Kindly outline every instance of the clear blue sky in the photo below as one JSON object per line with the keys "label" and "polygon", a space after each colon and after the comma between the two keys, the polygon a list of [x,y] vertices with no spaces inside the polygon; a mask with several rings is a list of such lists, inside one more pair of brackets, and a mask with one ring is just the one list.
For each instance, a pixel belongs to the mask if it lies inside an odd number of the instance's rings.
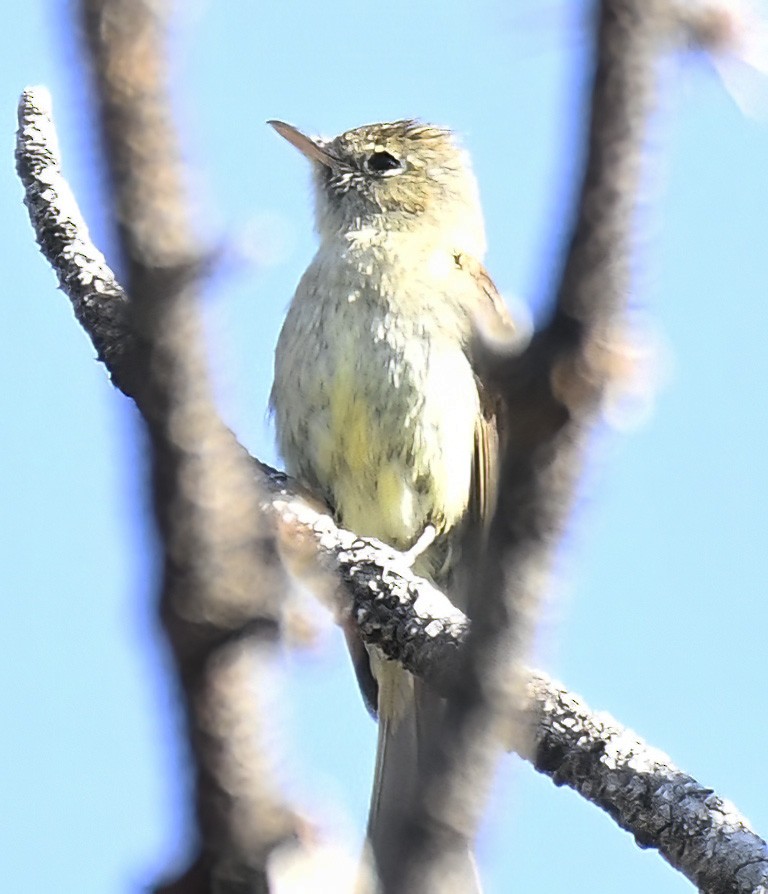
{"label": "clear blue sky", "polygon": [[[631,308],[658,346],[658,381],[650,410],[631,431],[605,428],[596,445],[544,615],[538,661],[596,707],[609,711],[743,810],[763,835],[768,834],[768,793],[765,780],[768,543],[768,251],[768,130],[742,116],[706,65],[692,61],[666,71],[660,108],[649,139],[652,157]],[[183,753],[173,739],[177,714],[154,624],[151,544],[145,528],[140,428],[130,404],[112,389],[33,242],[11,161],[16,97],[26,84],[45,83],[53,95],[67,169],[98,243],[110,253],[81,75],[63,3],[32,0],[7,13],[0,44],[3,319],[0,335],[0,712],[0,877],[9,891],[93,893],[140,890],[158,869],[184,854]],[[484,199],[490,246],[488,267],[502,291],[536,307],[552,281],[577,152],[584,43],[575,1],[433,2],[219,3],[197,0],[180,17],[175,44],[178,103],[210,239],[231,246],[231,259],[211,290],[207,309],[211,352],[224,416],[255,455],[276,462],[266,408],[274,342],[293,287],[314,249],[305,163],[263,123],[274,116],[327,135],[372,120],[417,116],[458,129],[472,154]],[[693,889],[654,854],[642,851],[601,812],[511,758],[505,761],[479,848],[488,893],[541,890],[564,878],[570,891],[682,894]],[[375,729],[362,707],[338,637],[331,634],[320,649],[285,657],[285,782],[317,817],[338,820],[352,839],[363,830]]]}

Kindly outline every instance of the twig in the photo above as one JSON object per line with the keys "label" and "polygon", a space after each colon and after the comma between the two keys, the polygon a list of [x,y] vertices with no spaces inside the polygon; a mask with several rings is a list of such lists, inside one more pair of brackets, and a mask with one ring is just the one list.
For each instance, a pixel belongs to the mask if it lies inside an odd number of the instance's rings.
{"label": "twig", "polygon": [[532,673],[528,686],[531,722],[536,731],[535,748],[531,757],[536,769],[548,775],[557,785],[567,785],[608,813],[623,828],[632,834],[640,847],[657,849],[662,856],[705,894],[768,894],[768,845],[752,829],[747,819],[731,804],[677,768],[666,755],[646,743],[607,714],[594,712],[581,700],[541,674]]}
{"label": "twig", "polygon": [[77,319],[94,344],[99,359],[103,362],[115,385],[130,396],[137,372],[133,359],[136,355],[126,296],[102,254],[93,243],[74,196],[61,171],[58,141],[52,117],[50,95],[44,87],[26,89],[20,100],[18,114],[19,123],[16,158],[17,170],[25,190],[25,201],[38,244],[57,277],[61,288],[70,300]]}

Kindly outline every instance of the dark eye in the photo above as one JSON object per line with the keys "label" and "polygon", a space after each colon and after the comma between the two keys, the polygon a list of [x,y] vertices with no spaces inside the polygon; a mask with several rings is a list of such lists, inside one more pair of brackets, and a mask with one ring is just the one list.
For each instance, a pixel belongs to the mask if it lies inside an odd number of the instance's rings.
{"label": "dark eye", "polygon": [[367,159],[366,164],[367,169],[372,173],[381,175],[390,172],[398,171],[402,169],[402,165],[399,160],[387,151],[379,151],[374,153]]}

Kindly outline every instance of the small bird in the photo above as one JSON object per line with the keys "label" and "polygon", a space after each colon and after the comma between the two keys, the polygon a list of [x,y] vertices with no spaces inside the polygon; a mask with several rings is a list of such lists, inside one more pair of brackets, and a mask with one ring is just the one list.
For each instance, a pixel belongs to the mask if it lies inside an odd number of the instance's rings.
{"label": "small bird", "polygon": [[[490,519],[494,509],[500,439],[506,430],[501,407],[472,366],[472,346],[478,326],[508,335],[514,327],[505,306],[481,262],[487,246],[477,186],[468,158],[450,131],[411,120],[360,126],[330,140],[313,139],[280,120],[268,122],[312,163],[319,248],[297,287],[277,343],[272,403],[279,447],[289,473],[324,496],[338,523],[364,537],[373,537],[417,556],[413,568],[461,603],[462,551]],[[353,628],[345,630],[364,699],[380,721],[368,834],[376,865],[383,869],[396,858],[397,826],[424,763],[423,745],[443,706],[437,695],[373,647],[366,648]],[[466,871],[451,889],[468,893],[478,888],[470,844],[466,845]]]}

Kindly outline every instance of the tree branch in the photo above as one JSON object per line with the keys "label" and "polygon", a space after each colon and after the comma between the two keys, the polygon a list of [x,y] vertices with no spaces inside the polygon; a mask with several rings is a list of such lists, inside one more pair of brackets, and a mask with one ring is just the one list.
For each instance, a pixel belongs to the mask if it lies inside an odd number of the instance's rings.
{"label": "tree branch", "polygon": [[16,161],[17,171],[25,190],[24,199],[38,244],[58,279],[60,287],[70,300],[76,317],[93,342],[98,358],[103,362],[115,385],[130,396],[136,373],[133,360],[136,355],[126,296],[103,255],[92,242],[85,222],[67,181],[62,174],[58,139],[52,118],[51,97],[45,88],[37,87],[24,90],[19,103]]}
{"label": "tree branch", "polygon": [[122,309],[112,315],[123,349],[111,358],[113,378],[136,401],[149,433],[154,509],[165,558],[158,610],[176,665],[193,765],[199,850],[192,864],[180,878],[155,886],[162,894],[225,891],[231,894],[269,891],[267,863],[273,848],[298,834],[298,823],[279,789],[276,767],[267,746],[271,731],[266,670],[278,632],[280,593],[286,587],[272,532],[259,507],[259,490],[247,455],[219,419],[210,394],[198,308],[197,284],[205,261],[190,226],[180,153],[173,127],[167,88],[164,3],[145,0],[81,0],[79,9],[95,90],[114,218],[126,272],[128,299],[115,288],[98,306]]}
{"label": "tree branch", "polygon": [[457,684],[449,696],[445,727],[432,744],[427,766],[432,770],[420,777],[414,814],[403,826],[397,864],[382,870],[386,891],[416,890],[431,894],[448,890],[454,850],[475,834],[502,740],[510,725],[510,708],[519,703],[524,680],[520,676],[540,596],[570,512],[582,466],[584,448],[612,373],[606,346],[624,308],[628,287],[630,240],[646,120],[650,110],[662,0],[602,0],[593,4],[595,55],[582,179],[560,280],[546,322],[523,352],[512,357],[478,338],[474,357],[485,381],[494,384],[503,397],[510,422],[499,485],[499,499],[485,554],[478,558],[467,610],[472,622]]}
{"label": "tree branch", "polygon": [[567,785],[609,814],[621,827],[632,834],[640,847],[657,849],[667,862],[693,882],[703,894],[766,894],[768,890],[768,845],[752,829],[747,819],[731,804],[676,767],[665,754],[646,743],[607,714],[593,711],[581,700],[541,674],[532,673],[528,686],[531,722],[536,731],[534,751],[527,758],[558,785]]}
{"label": "tree branch", "polygon": [[[679,769],[662,753],[605,713],[594,711],[580,698],[541,672],[524,669],[525,689],[521,714],[529,734],[514,737],[519,754],[559,785],[566,785],[606,812],[644,848],[654,848],[674,867],[707,894],[765,894],[768,884],[768,846],[735,807]],[[281,546],[291,566],[316,592],[320,588],[337,614],[356,619],[365,642],[377,645],[385,654],[441,692],[449,694],[462,670],[461,659],[469,629],[469,620],[426,580],[415,577],[398,552],[374,541],[368,541],[337,527],[329,515],[309,502],[302,489],[284,475],[264,467],[271,489],[266,507],[276,514],[281,535]],[[320,582],[316,576],[319,568],[325,576]]]}

